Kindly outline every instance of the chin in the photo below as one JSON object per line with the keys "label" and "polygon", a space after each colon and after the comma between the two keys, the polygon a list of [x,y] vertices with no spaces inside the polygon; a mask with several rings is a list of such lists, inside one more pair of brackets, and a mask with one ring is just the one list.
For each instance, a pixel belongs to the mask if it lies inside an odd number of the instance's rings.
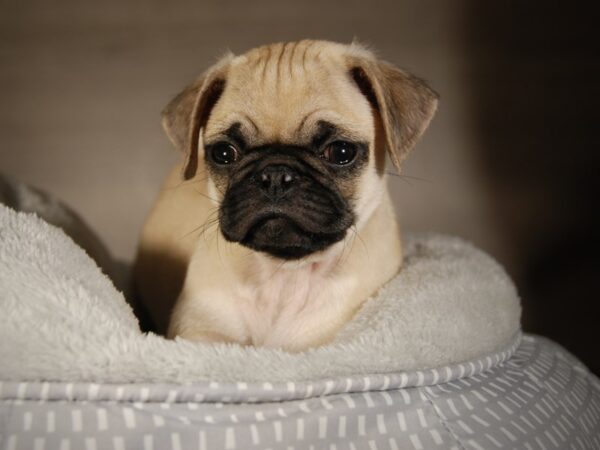
{"label": "chin", "polygon": [[297,261],[320,255],[345,238],[348,228],[340,231],[329,232],[325,231],[316,233],[307,231],[299,223],[286,217],[279,216],[258,219],[245,231],[221,229],[226,240],[238,243],[246,247],[274,258],[286,261]]}

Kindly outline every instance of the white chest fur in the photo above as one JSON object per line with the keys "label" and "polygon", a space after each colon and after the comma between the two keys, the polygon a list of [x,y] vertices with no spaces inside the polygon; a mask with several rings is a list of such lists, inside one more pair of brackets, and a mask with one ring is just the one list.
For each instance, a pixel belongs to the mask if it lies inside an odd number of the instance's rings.
{"label": "white chest fur", "polygon": [[326,340],[329,328],[343,320],[350,312],[345,313],[343,303],[348,302],[350,294],[355,290],[356,279],[345,277],[340,272],[340,255],[332,255],[328,260],[300,265],[296,263],[283,264],[262,260],[255,279],[250,283],[245,296],[241,299],[239,312],[244,321],[250,342],[255,345],[294,348],[300,342]]}
{"label": "white chest fur", "polygon": [[170,334],[203,341],[221,340],[238,342],[244,344],[296,350],[328,341],[341,324],[348,320],[356,308],[353,293],[357,292],[356,285],[358,280],[354,277],[344,276],[344,255],[338,251],[319,261],[302,263],[274,261],[267,257],[256,253],[245,253],[244,270],[236,270],[244,259],[232,257],[232,248],[223,251],[221,242],[221,257],[213,258],[214,266],[207,265],[207,257],[193,257],[184,287],[174,312]]}
{"label": "white chest fur", "polygon": [[385,201],[377,209],[372,218],[360,231],[360,235],[352,233],[322,254],[301,262],[275,260],[236,244],[227,243],[217,230],[212,238],[201,239],[191,259],[184,284],[172,314],[168,335],[204,342],[232,342],[298,351],[323,344],[331,340],[343,325],[351,319],[363,302],[396,273],[401,263],[401,251],[397,227],[386,197]]}

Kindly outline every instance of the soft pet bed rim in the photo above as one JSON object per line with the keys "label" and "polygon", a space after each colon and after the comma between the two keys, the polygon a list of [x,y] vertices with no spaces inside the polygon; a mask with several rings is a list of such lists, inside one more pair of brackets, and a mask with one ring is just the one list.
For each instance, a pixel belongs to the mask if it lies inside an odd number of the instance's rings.
{"label": "soft pet bed rim", "polygon": [[[122,384],[118,383],[100,383],[88,382],[72,383],[57,381],[35,381],[31,382],[0,381],[0,399],[11,400],[44,401],[114,401],[116,396],[118,400],[129,402],[174,403],[202,402],[207,403],[259,403],[275,401],[290,401],[330,395],[359,392],[397,390],[438,385],[476,376],[492,370],[511,359],[523,341],[544,340],[544,338],[524,336],[519,332],[507,348],[490,355],[461,363],[437,368],[385,374],[380,373],[331,378],[316,380],[279,383],[263,382],[238,382],[202,381],[181,384],[149,383]],[[127,392],[126,397],[119,394],[126,386]]]}
{"label": "soft pet bed rim", "polygon": [[510,346],[519,330],[520,305],[515,288],[504,271],[493,259],[460,239],[436,235],[419,235],[405,238],[405,262],[399,274],[382,288],[339,333],[332,343],[300,354],[290,354],[279,350],[224,344],[202,344],[181,340],[167,340],[160,336],[141,333],[136,319],[122,296],[87,255],[60,231],[30,214],[20,214],[0,206],[0,361],[0,379],[26,381],[42,380],[87,381],[110,383],[145,382],[183,383],[217,380],[224,382],[288,382],[360,376],[376,373],[398,373],[450,365],[492,355]]}

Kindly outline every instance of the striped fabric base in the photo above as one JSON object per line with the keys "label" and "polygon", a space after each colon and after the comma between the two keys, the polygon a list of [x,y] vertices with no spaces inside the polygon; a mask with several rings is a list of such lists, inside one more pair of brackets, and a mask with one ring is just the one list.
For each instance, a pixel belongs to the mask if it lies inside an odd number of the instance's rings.
{"label": "striped fabric base", "polygon": [[527,336],[516,340],[509,349],[479,360],[433,370],[314,381],[310,383],[261,384],[245,383],[222,384],[215,382],[180,385],[112,385],[60,383],[0,383],[0,448],[9,450],[24,449],[116,449],[178,450],[183,449],[325,449],[332,450],[355,449],[492,449],[497,448],[542,449],[600,449],[600,382],[572,356],[559,346],[543,338]]}

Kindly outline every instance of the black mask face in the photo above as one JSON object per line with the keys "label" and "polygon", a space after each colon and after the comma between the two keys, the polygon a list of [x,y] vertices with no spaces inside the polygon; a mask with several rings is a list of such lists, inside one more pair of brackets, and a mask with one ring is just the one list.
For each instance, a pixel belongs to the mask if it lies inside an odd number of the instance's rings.
{"label": "black mask face", "polygon": [[[342,193],[338,184],[339,180],[349,182],[347,171],[340,177],[338,164],[333,165],[309,148],[279,145],[268,145],[246,150],[242,158],[233,165],[236,156],[231,154],[231,150],[221,146],[207,149],[213,159],[212,171],[226,171],[227,185],[219,211],[220,228],[226,239],[282,259],[298,259],[326,248],[344,238],[348,229],[354,222],[354,215],[351,206]],[[336,151],[344,158],[344,150]]]}

